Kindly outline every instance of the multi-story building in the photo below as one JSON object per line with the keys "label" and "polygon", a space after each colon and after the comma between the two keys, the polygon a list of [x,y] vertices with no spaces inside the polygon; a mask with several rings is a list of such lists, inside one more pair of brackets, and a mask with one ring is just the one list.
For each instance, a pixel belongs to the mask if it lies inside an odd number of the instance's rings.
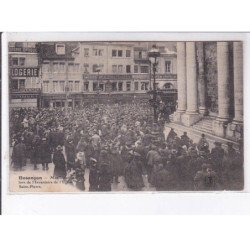
{"label": "multi-story building", "polygon": [[40,79],[39,61],[37,48],[35,43],[15,42],[10,42],[9,45],[9,77],[10,85],[9,83],[10,95],[10,107],[40,107],[40,92],[41,88]]}
{"label": "multi-story building", "polygon": [[[27,106],[28,104],[20,100],[27,100],[28,96],[24,99],[20,94],[26,93],[32,91],[32,95],[36,94],[36,99],[28,102],[30,106],[55,107],[75,107],[87,102],[91,102],[95,99],[101,102],[105,102],[109,101],[116,102],[132,100],[144,98],[149,99],[148,91],[152,89],[153,83],[153,76],[151,73],[151,65],[148,56],[148,51],[152,48],[152,43],[140,42],[49,42],[45,43],[31,43],[23,44],[17,43],[10,45],[11,81],[11,86],[12,92],[19,92],[19,99],[15,96],[15,101],[10,102],[12,106],[16,105]],[[176,90],[176,51],[169,51],[166,44],[161,43],[159,47],[162,56],[158,60],[156,79],[157,89],[172,89]],[[26,47],[29,46],[29,49],[21,49]],[[18,49],[12,46],[19,46]]]}

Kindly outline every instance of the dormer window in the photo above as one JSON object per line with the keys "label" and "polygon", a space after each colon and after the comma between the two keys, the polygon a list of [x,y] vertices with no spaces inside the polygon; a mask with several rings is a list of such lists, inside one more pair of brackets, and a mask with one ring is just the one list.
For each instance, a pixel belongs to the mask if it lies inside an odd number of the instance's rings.
{"label": "dormer window", "polygon": [[63,44],[56,44],[56,53],[59,55],[65,55],[65,45]]}

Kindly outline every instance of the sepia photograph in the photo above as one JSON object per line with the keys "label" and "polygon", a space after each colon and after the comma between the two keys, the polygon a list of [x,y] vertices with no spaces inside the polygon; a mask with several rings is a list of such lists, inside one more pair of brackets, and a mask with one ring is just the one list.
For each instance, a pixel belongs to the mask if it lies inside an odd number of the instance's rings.
{"label": "sepia photograph", "polygon": [[243,136],[243,50],[244,42],[239,40],[223,41],[112,41],[8,41],[9,110],[9,192],[112,192],[205,191],[244,191]]}

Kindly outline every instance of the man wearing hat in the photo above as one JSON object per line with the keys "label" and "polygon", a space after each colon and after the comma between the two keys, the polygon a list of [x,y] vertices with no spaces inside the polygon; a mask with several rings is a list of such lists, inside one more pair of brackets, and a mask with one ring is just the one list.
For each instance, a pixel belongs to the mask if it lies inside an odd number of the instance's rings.
{"label": "man wearing hat", "polygon": [[50,145],[48,142],[47,138],[43,136],[40,148],[40,157],[43,168],[43,170],[47,170],[49,169],[48,164],[52,162],[51,156],[52,152]]}
{"label": "man wearing hat", "polygon": [[75,165],[76,151],[75,146],[73,142],[73,138],[71,137],[69,137],[65,144],[65,151],[67,159],[67,170],[69,170],[74,169]]}
{"label": "man wearing hat", "polygon": [[62,154],[63,149],[61,145],[58,145],[56,148],[56,150],[53,156],[53,162],[55,166],[54,171],[54,176],[57,177],[65,178],[66,174],[66,162],[63,153]]}

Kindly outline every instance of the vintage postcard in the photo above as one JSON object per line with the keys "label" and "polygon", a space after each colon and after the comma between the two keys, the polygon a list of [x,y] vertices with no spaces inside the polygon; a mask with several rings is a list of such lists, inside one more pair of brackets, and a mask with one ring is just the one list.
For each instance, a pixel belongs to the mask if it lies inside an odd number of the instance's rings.
{"label": "vintage postcard", "polygon": [[244,190],[243,137],[243,73],[244,41],[238,40],[207,39],[187,40],[138,39],[138,33],[136,39],[120,40],[101,39],[93,40],[45,40],[33,40],[31,32],[30,39],[8,39],[8,84],[9,163],[9,193],[58,192],[102,192],[187,191]]}

